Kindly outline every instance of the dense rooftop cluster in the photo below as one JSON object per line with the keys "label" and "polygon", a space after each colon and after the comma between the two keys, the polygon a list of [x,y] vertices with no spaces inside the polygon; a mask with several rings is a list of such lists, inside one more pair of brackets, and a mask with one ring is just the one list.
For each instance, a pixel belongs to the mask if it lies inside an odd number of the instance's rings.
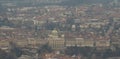
{"label": "dense rooftop cluster", "polygon": [[[94,49],[99,50],[100,47],[109,48],[113,51],[118,49],[119,51],[120,41],[120,17],[120,5],[114,1],[112,2],[110,2],[106,5],[100,3],[96,4],[89,5],[89,4],[84,5],[68,6],[55,5],[37,6],[18,6],[20,7],[10,4],[11,3],[1,5],[0,7],[4,6],[6,7],[4,11],[1,8],[0,13],[0,48],[5,49],[9,49],[9,42],[14,42],[24,50],[26,51],[28,49],[27,48],[31,50],[33,49],[33,51],[28,51],[31,52],[33,53],[31,54],[35,54],[34,49],[39,49],[39,46],[44,46],[42,45],[47,44],[55,50],[54,52],[50,53],[47,51],[47,53],[40,55],[44,59],[50,58],[51,57],[63,59],[74,59],[75,57],[80,59],[81,58],[79,52],[85,51],[88,52],[86,48],[80,48],[82,47],[86,47],[91,49],[92,53]],[[73,51],[77,51],[71,48],[74,48],[78,50],[77,56],[72,54],[75,54],[71,52],[72,56],[64,55],[58,53],[58,55],[57,56],[56,51],[60,51],[65,49],[65,48],[69,50],[69,48]],[[29,57],[27,58],[31,57],[29,56],[24,55],[20,57]],[[49,48],[45,48],[44,52],[45,51],[46,53],[46,49],[49,49]],[[42,51],[41,48],[39,52],[41,52]],[[80,51],[79,50],[79,49],[84,49]],[[66,54],[68,53],[69,54],[67,51]],[[108,52],[103,52],[106,53]],[[92,46],[92,50],[91,48]],[[25,53],[30,54],[26,52],[27,53]]]}

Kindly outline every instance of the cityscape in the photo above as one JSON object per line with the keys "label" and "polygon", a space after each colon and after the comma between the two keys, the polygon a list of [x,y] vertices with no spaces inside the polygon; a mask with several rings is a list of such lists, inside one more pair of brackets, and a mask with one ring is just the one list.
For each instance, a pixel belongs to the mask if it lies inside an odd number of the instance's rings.
{"label": "cityscape", "polygon": [[0,0],[0,59],[120,59],[120,1],[118,0],[67,0]]}

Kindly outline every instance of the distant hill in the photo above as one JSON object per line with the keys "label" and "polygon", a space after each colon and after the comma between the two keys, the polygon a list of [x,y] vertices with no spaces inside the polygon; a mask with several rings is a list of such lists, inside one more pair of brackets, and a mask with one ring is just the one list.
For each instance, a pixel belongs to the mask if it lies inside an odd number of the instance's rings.
{"label": "distant hill", "polygon": [[[115,0],[60,0],[60,1],[63,1],[61,3],[50,3],[50,2],[47,2],[52,0],[48,0],[46,3],[42,3],[42,2],[40,2],[41,0],[0,0],[0,1],[10,1],[10,2],[14,3],[14,2],[17,3],[18,5],[30,5],[31,3],[35,3],[36,5],[51,5],[51,4],[58,4],[58,5],[78,5],[78,4],[92,4],[92,3],[103,3],[103,4],[106,4]],[[118,0],[119,2],[120,0]],[[39,1],[38,3],[37,1]],[[27,1],[29,1],[27,2]],[[53,0],[52,1],[53,1]],[[25,2],[26,1],[26,2]]]}
{"label": "distant hill", "polygon": [[81,4],[85,4],[98,3],[106,3],[114,1],[112,0],[67,0],[69,1],[64,1],[60,4],[67,5],[74,5]]}

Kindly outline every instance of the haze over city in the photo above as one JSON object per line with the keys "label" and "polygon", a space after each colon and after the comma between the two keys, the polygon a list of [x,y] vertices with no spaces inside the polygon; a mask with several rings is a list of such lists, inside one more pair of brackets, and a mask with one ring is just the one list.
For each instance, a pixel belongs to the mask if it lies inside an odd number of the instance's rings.
{"label": "haze over city", "polygon": [[120,59],[120,0],[0,0],[0,59]]}

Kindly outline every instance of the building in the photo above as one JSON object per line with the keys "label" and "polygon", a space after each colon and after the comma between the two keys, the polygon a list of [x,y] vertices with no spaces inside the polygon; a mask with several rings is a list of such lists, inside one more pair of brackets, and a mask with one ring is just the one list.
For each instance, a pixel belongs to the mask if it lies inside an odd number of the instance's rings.
{"label": "building", "polygon": [[49,45],[50,46],[54,49],[56,50],[63,49],[64,49],[65,45],[64,42],[66,41],[62,38],[51,38],[53,39],[48,39],[49,43],[48,41]]}
{"label": "building", "polygon": [[64,41],[64,35],[62,35],[63,37],[59,37],[58,32],[55,28],[53,31],[52,29],[51,35],[50,33],[49,38],[47,38],[49,44],[53,49],[58,50],[59,49],[63,49],[64,48],[64,44],[65,40]]}

